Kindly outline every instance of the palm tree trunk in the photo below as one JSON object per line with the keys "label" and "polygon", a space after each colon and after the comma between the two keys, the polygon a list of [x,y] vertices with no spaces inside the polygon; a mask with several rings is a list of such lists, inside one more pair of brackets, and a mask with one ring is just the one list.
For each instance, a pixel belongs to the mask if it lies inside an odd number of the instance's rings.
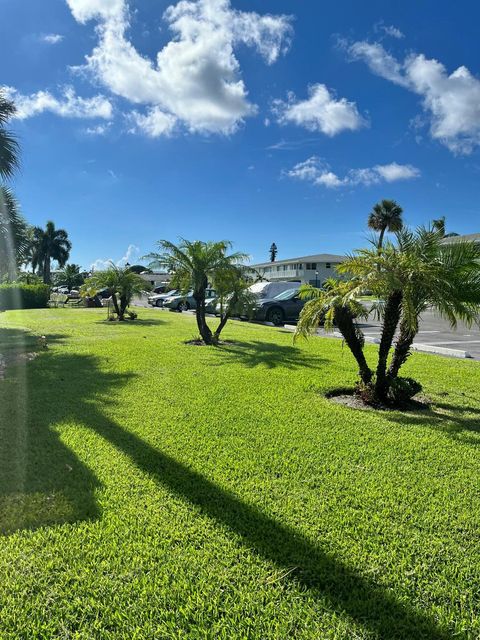
{"label": "palm tree trunk", "polygon": [[203,296],[201,292],[195,296],[196,304],[196,316],[197,326],[199,330],[201,336],[205,344],[210,345],[213,343],[212,337],[212,333],[206,321],[205,313],[205,294],[203,290]]}
{"label": "palm tree trunk", "polygon": [[359,367],[359,376],[364,384],[370,384],[373,375],[366,361],[363,350],[362,340],[360,339],[356,329],[353,316],[348,309],[342,308],[337,308],[335,312],[335,321],[346,343],[356,360]]}
{"label": "palm tree trunk", "polygon": [[402,292],[397,290],[392,292],[388,297],[385,309],[382,330],[376,373],[375,393],[379,399],[385,399],[388,389],[388,382],[386,373],[388,356],[391,348],[396,330],[400,319],[402,298]]}
{"label": "palm tree trunk", "polygon": [[392,380],[398,376],[399,371],[411,353],[410,348],[413,342],[416,332],[412,331],[407,326],[405,322],[401,322],[400,327],[400,331],[398,339],[396,343],[392,361],[388,370],[388,378]]}
{"label": "palm tree trunk", "polygon": [[120,320],[121,319],[120,315],[121,316],[116,294],[114,293],[113,292],[111,297],[115,312]]}
{"label": "palm tree trunk", "polygon": [[383,227],[380,232],[377,248],[378,248],[378,253],[380,253],[382,249],[383,245],[384,236],[386,229],[386,227]]}
{"label": "palm tree trunk", "polygon": [[128,304],[127,300],[125,296],[120,296],[120,300],[119,311],[120,311],[119,316],[119,320],[124,320],[125,318],[125,314]]}
{"label": "palm tree trunk", "polygon": [[45,284],[50,284],[51,278],[51,264],[50,255],[47,253],[44,258],[43,263],[43,280]]}

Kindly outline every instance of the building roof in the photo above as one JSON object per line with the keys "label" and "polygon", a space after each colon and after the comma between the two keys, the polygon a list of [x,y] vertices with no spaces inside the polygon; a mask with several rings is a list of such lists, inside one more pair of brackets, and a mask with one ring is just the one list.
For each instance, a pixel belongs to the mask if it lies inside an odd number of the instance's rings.
{"label": "building roof", "polygon": [[333,254],[315,254],[311,255],[298,257],[280,260],[275,260],[274,264],[271,261],[250,265],[251,267],[258,268],[272,266],[273,264],[278,265],[293,263],[316,262],[322,262],[339,263],[345,261],[345,256]]}
{"label": "building roof", "polygon": [[480,242],[480,233],[474,233],[470,234],[454,236],[451,236],[443,239],[442,242],[447,244],[450,243],[465,241],[469,241]]}

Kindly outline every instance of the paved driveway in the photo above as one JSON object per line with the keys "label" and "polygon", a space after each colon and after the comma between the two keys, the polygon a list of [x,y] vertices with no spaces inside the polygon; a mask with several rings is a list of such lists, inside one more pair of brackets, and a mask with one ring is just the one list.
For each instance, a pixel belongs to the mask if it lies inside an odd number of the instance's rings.
{"label": "paved driveway", "polygon": [[[415,345],[429,345],[435,347],[445,347],[451,349],[456,349],[468,352],[472,358],[480,359],[480,329],[475,326],[469,328],[460,322],[455,330],[451,329],[449,323],[440,318],[431,311],[426,311],[422,316],[420,324],[420,330],[414,342]],[[370,320],[366,323],[359,323],[366,337],[373,338],[380,338],[380,324],[378,321]],[[324,331],[320,330],[319,335],[325,335]]]}

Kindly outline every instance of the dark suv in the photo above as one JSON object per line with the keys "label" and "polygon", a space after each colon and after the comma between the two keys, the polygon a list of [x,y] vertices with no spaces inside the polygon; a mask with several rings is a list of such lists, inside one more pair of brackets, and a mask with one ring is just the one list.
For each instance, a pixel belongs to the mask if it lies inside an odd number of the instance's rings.
{"label": "dark suv", "polygon": [[298,287],[287,290],[273,298],[259,302],[255,309],[254,315],[254,319],[271,322],[276,325],[280,325],[287,321],[297,321],[300,313],[307,301],[300,299],[298,293]]}

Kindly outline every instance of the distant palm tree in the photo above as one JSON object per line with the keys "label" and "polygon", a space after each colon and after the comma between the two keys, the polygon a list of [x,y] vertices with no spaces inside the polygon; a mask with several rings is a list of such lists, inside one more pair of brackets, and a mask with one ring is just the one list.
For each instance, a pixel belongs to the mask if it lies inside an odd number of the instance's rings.
{"label": "distant palm tree", "polygon": [[[102,289],[108,289],[115,312],[119,321],[124,321],[127,309],[135,295],[139,295],[144,291],[149,289],[150,285],[139,275],[133,272],[126,266],[120,267],[111,262],[109,268],[103,271],[96,271],[94,275],[87,279],[83,288],[83,293],[87,295],[93,294]],[[131,314],[133,319],[136,316]]]}
{"label": "distant palm tree", "polygon": [[384,235],[386,231],[391,232],[397,232],[401,230],[403,226],[402,214],[403,212],[402,208],[393,200],[383,200],[379,203],[375,204],[372,211],[369,215],[368,222],[368,226],[375,231],[379,232],[379,236],[377,244],[378,251],[381,251],[383,244]]}
{"label": "distant palm tree", "polygon": [[59,285],[63,285],[67,286],[69,290],[77,288],[84,284],[85,279],[81,273],[81,266],[76,264],[72,263],[66,265],[57,275],[56,281]]}
{"label": "distant palm tree", "polygon": [[15,278],[18,266],[24,262],[26,257],[28,242],[28,227],[20,212],[19,206],[11,190],[5,187],[0,187],[0,277],[5,276]]}
{"label": "distant palm tree", "polygon": [[71,243],[68,238],[68,233],[62,229],[56,229],[55,225],[52,221],[48,221],[45,230],[40,227],[34,227],[33,232],[33,247],[35,255],[35,261],[39,269],[41,269],[44,283],[50,284],[51,280],[51,260],[57,261],[59,266],[63,267],[66,263],[69,257],[71,248]]}
{"label": "distant palm tree", "polygon": [[460,234],[453,232],[446,233],[446,221],[445,216],[443,216],[438,219],[434,219],[432,222],[432,226],[433,230],[438,231],[443,238],[455,237]]}
{"label": "distant palm tree", "polygon": [[4,92],[0,88],[0,177],[6,179],[10,178],[19,164],[19,146],[13,134],[5,128],[5,124],[13,117],[16,111],[14,103],[8,100]]}
{"label": "distant palm tree", "polygon": [[209,283],[214,283],[217,276],[247,260],[247,255],[240,253],[226,254],[232,244],[228,241],[210,242],[181,240],[178,245],[162,239],[158,244],[162,253],[152,253],[145,257],[152,261],[150,266],[159,266],[167,268],[169,272],[173,274],[172,282],[185,293],[192,288],[195,301],[197,325],[204,343],[210,345],[218,340],[206,322],[205,293]]}
{"label": "distant palm tree", "polygon": [[275,262],[277,254],[278,254],[278,250],[277,246],[275,242],[273,242],[271,246],[269,251],[270,253],[270,260],[271,262]]}

